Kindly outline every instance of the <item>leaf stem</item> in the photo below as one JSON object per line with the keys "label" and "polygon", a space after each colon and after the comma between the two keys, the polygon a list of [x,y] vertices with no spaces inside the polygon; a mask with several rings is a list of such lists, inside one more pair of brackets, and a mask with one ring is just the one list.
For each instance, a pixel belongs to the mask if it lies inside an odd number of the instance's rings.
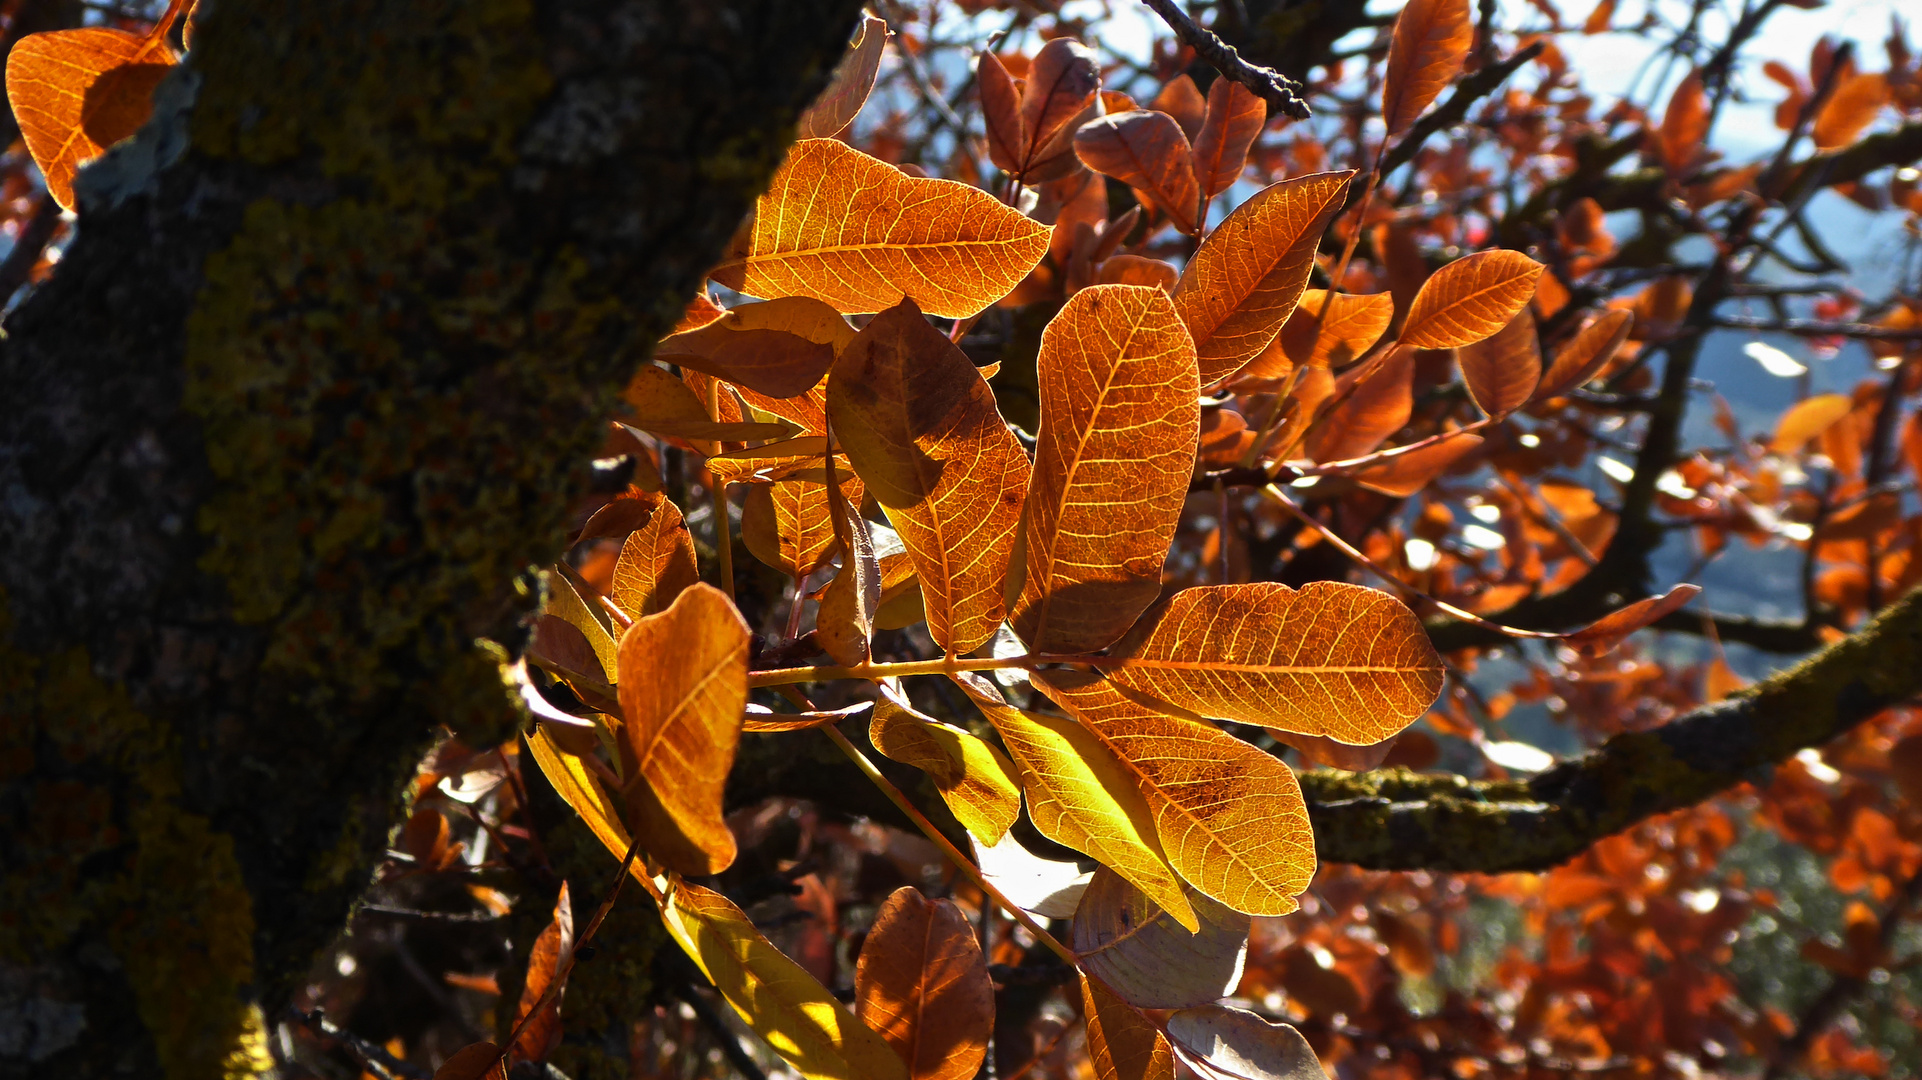
{"label": "leaf stem", "polygon": [[931,660],[892,662],[872,662],[849,666],[825,665],[761,670],[749,673],[749,687],[764,687],[797,683],[823,682],[847,679],[876,680],[881,678],[932,675],[948,675],[960,672],[1018,668],[1031,669],[1045,663],[1089,667],[1097,658],[1085,655],[1028,654],[1016,657],[945,657]]}
{"label": "leaf stem", "polygon": [[1034,936],[1036,940],[1047,947],[1066,963],[1078,967],[1078,957],[984,877],[976,866],[955,847],[906,797],[878,768],[832,724],[820,728],[917,826],[925,835],[939,847],[960,871]]}

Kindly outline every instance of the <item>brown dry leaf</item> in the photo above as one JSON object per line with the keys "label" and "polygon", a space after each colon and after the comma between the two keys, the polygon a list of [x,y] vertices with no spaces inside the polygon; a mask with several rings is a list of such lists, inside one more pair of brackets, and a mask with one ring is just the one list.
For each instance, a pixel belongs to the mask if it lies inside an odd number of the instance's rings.
{"label": "brown dry leaf", "polygon": [[828,85],[797,121],[796,138],[830,138],[839,134],[851,124],[868,98],[876,78],[889,32],[885,21],[870,14],[864,14],[859,34],[835,69]]}
{"label": "brown dry leaf", "polygon": [[1889,81],[1885,73],[1852,74],[1841,80],[1818,113],[1811,130],[1812,137],[1818,149],[1826,150],[1844,147],[1854,142],[1874,120],[1890,97]]}
{"label": "brown dry leaf", "polygon": [[1892,777],[1902,795],[1911,805],[1922,806],[1922,735],[1909,735],[1896,742],[1889,751],[1889,764]]}
{"label": "brown dry leaf", "polygon": [[1691,71],[1676,88],[1667,105],[1658,134],[1659,154],[1673,176],[1683,174],[1704,153],[1710,118],[1709,105],[1699,71]]}
{"label": "brown dry leaf", "polygon": [[1354,482],[1371,490],[1398,497],[1406,497],[1414,494],[1463,457],[1481,445],[1482,437],[1469,433],[1458,433],[1439,441],[1386,452],[1369,464],[1355,468],[1345,474]]}
{"label": "brown dry leaf", "polygon": [[1167,1019],[1168,1036],[1184,1062],[1193,1068],[1199,1080],[1325,1080],[1326,1074],[1307,1041],[1291,1025],[1272,1023],[1248,1011],[1217,1005],[1207,1005],[1178,1011]]}
{"label": "brown dry leaf", "polygon": [[1117,253],[1100,264],[1097,284],[1143,285],[1155,287],[1171,293],[1181,273],[1173,265],[1162,260]]}
{"label": "brown dry leaf", "polygon": [[1113,869],[1191,931],[1200,925],[1162,848],[1151,809],[1130,773],[1095,735],[1072,719],[1024,712],[1009,706],[993,683],[977,673],[963,672],[951,676],[995,727],[1016,766],[1033,823],[1042,836],[1086,854]]}
{"label": "brown dry leaf", "polygon": [[1505,417],[1532,399],[1542,375],[1542,362],[1535,318],[1525,304],[1504,327],[1488,338],[1460,347],[1458,357],[1464,383],[1477,406],[1491,418],[1499,419]]}
{"label": "brown dry leaf", "polygon": [[914,710],[900,694],[884,683],[868,730],[874,747],[890,759],[919,768],[927,775],[957,820],[972,834],[988,845],[999,843],[1020,813],[1020,788],[1013,765],[992,746],[960,728],[939,721]]}
{"label": "brown dry leaf", "polygon": [[801,395],[821,381],[836,356],[853,338],[855,332],[832,306],[805,295],[778,294],[780,299],[738,305],[720,318],[692,331],[670,335],[656,346],[655,358],[778,398]]}
{"label": "brown dry leaf", "polygon": [[1072,296],[1043,332],[1038,361],[1040,419],[1033,476],[1023,514],[1021,588],[1010,619],[1017,634],[1036,651],[1078,653],[1101,648],[1118,638],[1159,594],[1161,574],[1185,498],[1199,427],[1198,387],[1193,346],[1168,295],[1156,288],[1099,284]]}
{"label": "brown dry leaf", "polygon": [[836,363],[828,388],[828,412],[854,470],[887,513],[911,557],[919,580],[931,635],[944,649],[958,653],[971,651],[991,639],[1005,614],[1003,587],[1029,480],[1028,458],[998,413],[993,393],[964,353],[926,320],[910,301],[877,315]]}
{"label": "brown dry leaf", "polygon": [[1613,309],[1584,324],[1574,337],[1560,348],[1549,363],[1530,402],[1541,402],[1563,394],[1586,383],[1607,364],[1628,336],[1635,316],[1627,309]]}
{"label": "brown dry leaf", "polygon": [[1500,331],[1533,296],[1543,266],[1517,251],[1499,249],[1475,253],[1447,264],[1430,276],[1412,302],[1399,339],[1402,343],[1421,348],[1452,348],[1473,343]]}
{"label": "brown dry leaf", "polygon": [[910,1080],[906,1067],[887,1041],[847,1011],[820,982],[769,942],[737,907],[718,893],[685,882],[677,883],[661,908],[664,926],[750,1029],[808,1080]]}
{"label": "brown dry leaf", "polygon": [[[908,176],[896,168],[834,140],[814,139],[796,143],[757,206],[753,232],[739,270],[740,291],[761,297],[813,297],[849,314],[879,312],[910,296],[929,314],[962,319],[980,312],[1017,286],[1047,251],[1049,229],[975,188],[954,181]],[[786,393],[798,393],[813,385],[811,381]]]}
{"label": "brown dry leaf", "polygon": [[[1362,294],[1334,294],[1331,300],[1327,290],[1305,290],[1281,331],[1278,340],[1288,360],[1298,367],[1312,365],[1328,368],[1341,368],[1359,358],[1375,345],[1392,321],[1394,310],[1393,296],[1388,293]],[[1320,309],[1331,302],[1331,306],[1324,316]],[[1245,374],[1262,377],[1251,368]]]}
{"label": "brown dry leaf", "polygon": [[1098,982],[1083,976],[1081,980],[1083,995],[1087,1049],[1096,1080],[1174,1080],[1173,1055],[1167,1040],[1137,1009],[1123,1001]]}
{"label": "brown dry leaf", "polygon": [[1151,103],[1151,108],[1168,114],[1176,120],[1186,138],[1191,142],[1197,137],[1205,120],[1208,103],[1189,76],[1182,73],[1163,86]]}
{"label": "brown dry leaf", "polygon": [[1195,235],[1201,194],[1193,168],[1192,151],[1177,122],[1165,112],[1139,109],[1100,117],[1082,126],[1073,136],[1074,149],[1081,162],[1093,171],[1118,179],[1147,196],[1181,232]]}
{"label": "brown dry leaf", "polygon": [[844,554],[842,567],[824,593],[817,612],[816,638],[823,650],[840,665],[854,666],[870,659],[875,615],[881,602],[882,582],[872,531],[868,522],[839,494],[829,494],[830,504],[838,507],[833,525]]}
{"label": "brown dry leaf", "polygon": [[627,821],[649,853],[674,870],[695,876],[716,873],[733,862],[736,845],[722,815],[722,789],[733,760],[746,701],[749,630],[731,601],[714,587],[699,582],[685,590],[663,613],[635,620],[620,640],[618,692],[625,721],[620,730],[622,774],[631,783]]}
{"label": "brown dry leaf", "polygon": [[[551,923],[538,936],[530,953],[522,992],[516,1015],[517,1024],[529,1015],[568,966],[574,946],[574,922],[567,883],[562,880]],[[559,1044],[563,1031],[560,1014],[562,991],[556,991],[553,998],[539,1014],[527,1022],[513,1048],[516,1059],[543,1063]]]}
{"label": "brown dry leaf", "polygon": [[1566,635],[1563,640],[1586,656],[1598,657],[1612,650],[1630,635],[1684,606],[1701,592],[1701,587],[1691,584],[1675,585],[1663,596],[1647,598],[1622,608],[1573,633]]}
{"label": "brown dry leaf", "polygon": [[1397,17],[1384,74],[1382,110],[1389,140],[1402,133],[1421,115],[1447,85],[1459,75],[1474,37],[1470,0],[1409,0]]}
{"label": "brown dry leaf", "polygon": [[6,94],[30,154],[45,176],[49,192],[64,210],[75,210],[73,179],[79,165],[103,154],[108,147],[133,135],[151,114],[153,91],[178,60],[165,39],[170,16],[144,36],[108,28],[88,28],[26,35],[15,44],[6,61]]}
{"label": "brown dry leaf", "polygon": [[1074,124],[1095,104],[1101,78],[1097,54],[1071,37],[1057,37],[1047,42],[1034,56],[1025,81],[1021,111],[1022,127],[1026,140],[1018,176],[1037,182],[1058,177],[1037,174],[1056,171],[1048,165],[1059,154],[1063,137],[1072,134]]}
{"label": "brown dry leaf", "polygon": [[654,615],[667,609],[683,591],[700,581],[692,538],[675,503],[658,493],[639,493],[637,500],[645,505],[649,514],[627,535],[612,572],[611,600],[634,619]]}
{"label": "brown dry leaf", "polygon": [[1050,671],[1031,674],[1032,684],[1079,721],[1134,778],[1149,807],[1168,863],[1193,887],[1235,910],[1257,915],[1285,915],[1297,909],[1296,896],[1308,886],[1316,866],[1313,838],[1304,802],[1292,771],[1283,763],[1202,720],[1174,715],[1165,704],[1140,699],[1093,672]]}
{"label": "brown dry leaf", "polygon": [[1776,454],[1794,454],[1810,441],[1847,416],[1853,407],[1849,396],[1841,394],[1827,394],[1810,397],[1789,408],[1780,419],[1769,448]]}
{"label": "brown dry leaf", "polygon": [[905,1063],[913,1080],[972,1080],[983,1061],[992,1031],[994,992],[986,961],[967,918],[951,900],[929,901],[911,886],[896,890],[880,909],[862,947],[857,964],[855,982],[857,1016],[886,1040]]}
{"label": "brown dry leaf", "polygon": [[1074,914],[1071,944],[1083,969],[1128,1003],[1141,1008],[1181,1008],[1215,1001],[1234,992],[1242,976],[1252,919],[1190,889],[1187,895],[1202,925],[1193,933],[1175,923],[1159,906],[1108,868],[1098,866]]}
{"label": "brown dry leaf", "polygon": [[1250,149],[1266,121],[1266,103],[1243,85],[1229,78],[1222,77],[1215,80],[1208,93],[1205,116],[1198,130],[1190,132],[1193,148],[1194,170],[1204,200],[1211,199],[1229,188],[1241,175]]}
{"label": "brown dry leaf", "polygon": [[1416,350],[1399,344],[1375,360],[1355,368],[1337,380],[1335,396],[1341,401],[1319,421],[1309,441],[1310,455],[1318,462],[1344,461],[1370,454],[1408,423],[1413,407],[1413,384]]}
{"label": "brown dry leaf", "polygon": [[507,1065],[499,1046],[491,1042],[479,1042],[464,1047],[448,1058],[434,1074],[434,1080],[507,1080]]}
{"label": "brown dry leaf", "polygon": [[997,56],[988,50],[980,54],[977,66],[977,90],[984,117],[990,159],[995,165],[1011,175],[1019,174],[1028,140],[1021,114],[1021,88]]}
{"label": "brown dry leaf", "polygon": [[1175,305],[1195,342],[1201,383],[1205,387],[1231,375],[1261,353],[1277,335],[1296,308],[1311,271],[1314,252],[1327,225],[1340,206],[1352,173],[1347,171],[1303,176],[1270,185],[1242,204],[1203,240],[1184,272],[1175,292]]}

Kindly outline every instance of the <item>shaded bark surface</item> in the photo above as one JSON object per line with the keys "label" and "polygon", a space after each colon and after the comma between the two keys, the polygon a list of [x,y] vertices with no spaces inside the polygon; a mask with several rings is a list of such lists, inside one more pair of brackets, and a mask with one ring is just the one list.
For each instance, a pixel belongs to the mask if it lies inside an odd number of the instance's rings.
{"label": "shaded bark surface", "polygon": [[154,123],[86,175],[80,234],[54,278],[17,310],[0,357],[0,755],[0,1076],[241,1075],[265,1069],[264,1027],[368,879],[419,751],[441,723],[482,742],[512,729],[496,663],[518,645],[539,585],[524,568],[555,556],[567,502],[599,437],[597,423],[635,362],[672,321],[781,157],[798,112],[825,82],[859,7],[855,0],[724,0],[696,5],[610,0],[302,4],[224,0],[197,25],[194,54],[159,95]]}

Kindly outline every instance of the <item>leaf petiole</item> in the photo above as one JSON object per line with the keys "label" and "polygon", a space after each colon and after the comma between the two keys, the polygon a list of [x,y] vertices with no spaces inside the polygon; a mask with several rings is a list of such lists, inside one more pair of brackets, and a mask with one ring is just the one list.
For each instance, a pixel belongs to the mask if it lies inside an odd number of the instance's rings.
{"label": "leaf petiole", "polygon": [[1034,669],[1043,664],[1055,664],[1075,667],[1089,667],[1096,658],[1085,655],[1029,654],[1015,657],[945,657],[932,660],[870,663],[848,666],[824,665],[761,670],[749,672],[749,687],[759,687],[849,679],[874,680],[883,678],[929,675],[948,675],[960,672],[1008,669]]}

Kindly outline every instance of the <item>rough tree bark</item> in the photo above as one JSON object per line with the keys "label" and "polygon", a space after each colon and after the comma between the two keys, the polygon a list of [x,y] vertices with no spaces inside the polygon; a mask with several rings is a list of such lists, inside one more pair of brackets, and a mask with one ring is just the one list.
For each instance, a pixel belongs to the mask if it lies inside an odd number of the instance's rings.
{"label": "rough tree bark", "polygon": [[537,586],[525,568],[555,555],[564,512],[607,406],[643,350],[672,320],[780,159],[798,111],[824,83],[853,23],[859,0],[364,0],[327,4],[226,0],[203,5],[191,57],[158,93],[155,121],[83,176],[82,230],[56,275],[9,320],[0,366],[0,956],[0,1076],[249,1075],[265,1068],[264,1023],[336,928],[384,846],[403,779],[438,723],[484,742],[513,723],[496,661],[517,646]]}

